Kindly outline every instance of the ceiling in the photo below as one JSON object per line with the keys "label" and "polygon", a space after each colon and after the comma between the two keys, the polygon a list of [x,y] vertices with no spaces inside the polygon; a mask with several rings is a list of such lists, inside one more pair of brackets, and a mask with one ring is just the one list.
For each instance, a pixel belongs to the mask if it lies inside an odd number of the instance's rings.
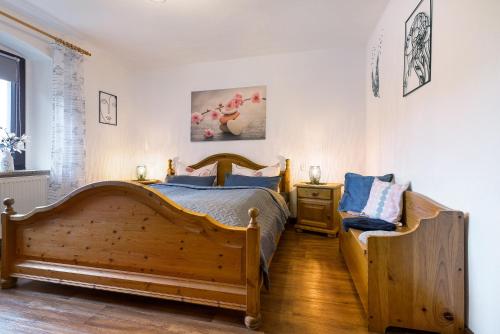
{"label": "ceiling", "polygon": [[0,4],[10,9],[56,28],[99,48],[105,48],[131,62],[138,64],[169,65],[222,60],[244,57],[349,46],[364,45],[389,0],[168,0],[161,4],[147,0],[0,0]]}

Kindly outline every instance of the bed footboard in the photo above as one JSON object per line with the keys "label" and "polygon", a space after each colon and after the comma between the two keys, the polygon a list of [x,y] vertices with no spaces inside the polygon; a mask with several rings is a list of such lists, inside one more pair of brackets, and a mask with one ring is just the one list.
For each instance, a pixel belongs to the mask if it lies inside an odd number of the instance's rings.
{"label": "bed footboard", "polygon": [[250,209],[249,214],[251,218],[248,228],[236,228],[223,225],[207,215],[193,212],[179,206],[155,190],[132,183],[113,181],[91,184],[79,189],[53,205],[36,209],[27,215],[16,215],[13,207],[14,199],[4,199],[5,210],[2,214],[2,247],[1,288],[14,288],[17,278],[23,278],[189,302],[246,311],[245,324],[250,328],[257,328],[260,322],[260,229],[257,221],[258,209]]}

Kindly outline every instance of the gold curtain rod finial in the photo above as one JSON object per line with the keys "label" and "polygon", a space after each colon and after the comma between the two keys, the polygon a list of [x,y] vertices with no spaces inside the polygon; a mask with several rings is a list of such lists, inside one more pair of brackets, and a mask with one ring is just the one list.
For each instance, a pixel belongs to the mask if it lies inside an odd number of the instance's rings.
{"label": "gold curtain rod finial", "polygon": [[37,32],[47,37],[64,46],[80,53],[87,56],[91,56],[90,52],[64,40],[44,31],[28,23],[1,10],[0,11],[0,15],[1,15],[27,28]]}

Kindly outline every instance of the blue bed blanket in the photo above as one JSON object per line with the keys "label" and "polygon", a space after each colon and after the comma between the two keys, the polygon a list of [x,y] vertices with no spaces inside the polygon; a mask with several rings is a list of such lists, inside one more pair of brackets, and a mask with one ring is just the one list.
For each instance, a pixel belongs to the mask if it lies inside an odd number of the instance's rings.
{"label": "blue bed blanket", "polygon": [[259,208],[260,212],[257,220],[261,228],[261,268],[264,273],[265,283],[268,283],[268,263],[276,249],[275,241],[283,231],[290,213],[287,204],[280,194],[267,188],[257,187],[205,187],[175,184],[156,184],[150,186],[171,199],[178,204],[186,208],[199,213],[206,213],[224,225],[239,227],[247,227],[250,220],[248,210],[253,207]]}

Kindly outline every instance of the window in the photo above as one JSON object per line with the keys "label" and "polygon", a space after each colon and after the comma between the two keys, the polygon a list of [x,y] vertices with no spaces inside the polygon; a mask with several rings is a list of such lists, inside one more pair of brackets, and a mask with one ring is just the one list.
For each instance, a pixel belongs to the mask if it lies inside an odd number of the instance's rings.
{"label": "window", "polygon": [[[0,50],[0,127],[7,129],[7,131],[16,133],[19,136],[26,132],[25,123],[25,60],[19,56]],[[14,153],[14,163],[16,169],[25,169],[25,152],[21,153]]]}

